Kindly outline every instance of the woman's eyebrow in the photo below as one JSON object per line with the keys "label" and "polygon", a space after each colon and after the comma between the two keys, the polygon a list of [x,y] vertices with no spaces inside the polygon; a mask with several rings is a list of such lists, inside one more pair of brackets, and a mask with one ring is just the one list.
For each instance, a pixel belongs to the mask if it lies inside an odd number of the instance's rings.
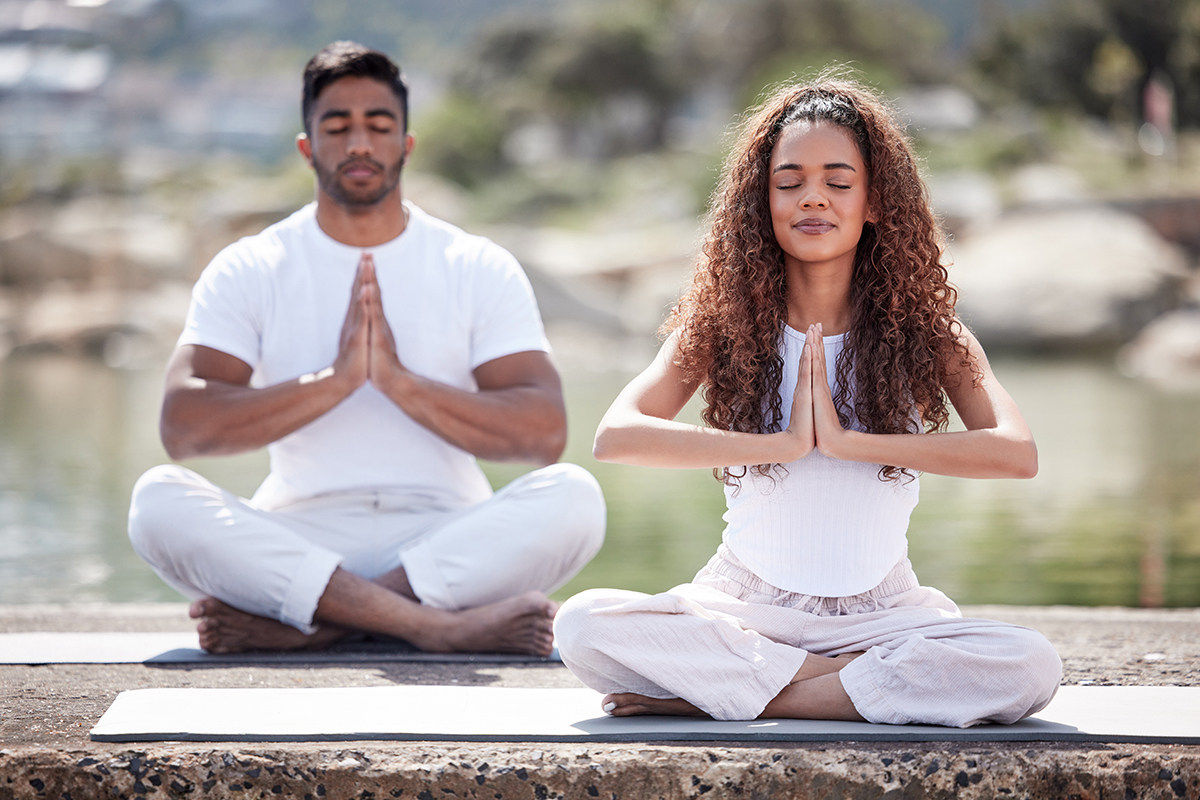
{"label": "woman's eyebrow", "polygon": [[[856,172],[854,167],[846,163],[836,162],[823,165],[825,171],[844,170],[848,170],[852,172]],[[803,166],[792,163],[785,163],[777,166],[772,170],[772,174],[784,171],[803,171]]]}

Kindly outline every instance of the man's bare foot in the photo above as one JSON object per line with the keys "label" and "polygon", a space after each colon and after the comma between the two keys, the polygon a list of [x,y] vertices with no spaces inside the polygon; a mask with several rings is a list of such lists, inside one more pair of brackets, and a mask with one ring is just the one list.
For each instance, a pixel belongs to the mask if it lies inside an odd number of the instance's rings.
{"label": "man's bare foot", "polygon": [[634,693],[613,693],[605,696],[602,701],[602,707],[605,712],[616,717],[643,715],[710,717],[709,715],[687,701],[680,698],[658,699]]}
{"label": "man's bare foot", "polygon": [[189,608],[189,616],[199,620],[197,627],[201,648],[212,653],[232,653],[250,650],[284,650],[315,649],[327,646],[345,635],[346,631],[327,625],[310,636],[282,622],[240,611],[210,596],[194,601]]}
{"label": "man's bare foot", "polygon": [[548,656],[553,648],[552,622],[558,605],[539,592],[528,592],[493,604],[453,612],[425,608],[432,616],[422,633],[409,639],[416,647],[433,652],[497,652],[518,653]]}

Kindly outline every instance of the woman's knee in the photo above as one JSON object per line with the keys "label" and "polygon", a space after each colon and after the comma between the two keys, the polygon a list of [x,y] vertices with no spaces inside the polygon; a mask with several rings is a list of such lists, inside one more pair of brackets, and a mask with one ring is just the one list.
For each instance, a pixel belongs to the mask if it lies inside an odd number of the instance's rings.
{"label": "woman's knee", "polygon": [[626,601],[634,593],[609,589],[590,589],[575,595],[564,602],[555,615],[554,624],[555,643],[565,660],[572,657],[579,658],[584,651],[602,648],[609,630],[619,617],[612,615],[597,614],[596,612]]}
{"label": "woman's knee", "polygon": [[1042,634],[1029,629],[1023,636],[1020,645],[1024,654],[1024,685],[1028,687],[1029,715],[1045,707],[1054,696],[1061,682],[1062,668],[1061,658],[1051,643]]}

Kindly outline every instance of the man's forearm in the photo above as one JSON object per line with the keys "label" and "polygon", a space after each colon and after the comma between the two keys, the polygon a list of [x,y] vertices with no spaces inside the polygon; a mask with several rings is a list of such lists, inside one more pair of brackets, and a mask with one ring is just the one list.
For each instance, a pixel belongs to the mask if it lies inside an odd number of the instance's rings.
{"label": "man's forearm", "polygon": [[505,462],[522,462],[544,465],[556,462],[566,444],[566,417],[559,393],[539,385],[521,385],[475,392],[463,390],[407,372],[375,382],[377,386],[411,418],[451,444],[483,459]]}
{"label": "man's forearm", "polygon": [[236,454],[258,449],[291,433],[332,409],[353,391],[330,368],[286,383],[260,389],[211,379],[189,378],[169,389],[164,399],[160,430],[165,449],[173,459]]}

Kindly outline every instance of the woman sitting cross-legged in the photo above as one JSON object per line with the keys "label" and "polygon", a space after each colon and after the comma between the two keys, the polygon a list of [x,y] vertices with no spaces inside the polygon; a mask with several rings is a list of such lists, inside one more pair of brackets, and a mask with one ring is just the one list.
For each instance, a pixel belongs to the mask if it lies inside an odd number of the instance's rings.
{"label": "woman sitting cross-legged", "polygon": [[[568,600],[555,617],[555,636],[565,664],[587,685],[607,694],[603,707],[612,714],[702,714],[725,720],[775,717],[968,726],[987,721],[1012,723],[1045,707],[1057,690],[1062,665],[1053,647],[1036,631],[994,621],[963,618],[955,604],[938,590],[920,585],[906,556],[908,519],[917,501],[919,472],[976,478],[1030,478],[1037,472],[1036,446],[1018,408],[996,379],[978,342],[955,316],[956,291],[948,284],[937,227],[908,141],[880,98],[851,81],[825,80],[782,88],[746,121],[731,154],[711,212],[711,227],[692,284],[665,326],[670,334],[654,362],[622,391],[600,424],[594,451],[600,460],[667,468],[713,468],[725,484],[728,507],[722,545],[692,582],[655,596],[621,590],[589,590]],[[703,389],[705,427],[674,421],[690,397]],[[951,403],[967,430],[947,431]]]}

